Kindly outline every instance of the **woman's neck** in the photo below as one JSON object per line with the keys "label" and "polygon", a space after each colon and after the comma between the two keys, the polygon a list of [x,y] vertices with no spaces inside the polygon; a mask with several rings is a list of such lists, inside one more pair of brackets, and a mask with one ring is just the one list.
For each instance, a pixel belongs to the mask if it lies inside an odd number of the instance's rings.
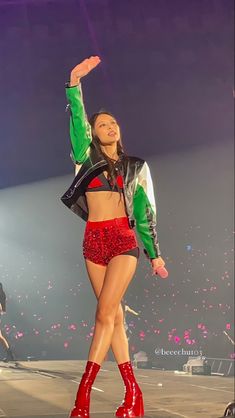
{"label": "woman's neck", "polygon": [[108,146],[101,146],[102,152],[104,153],[110,158],[114,160],[117,160],[119,157],[117,151],[117,147],[115,143],[114,145]]}

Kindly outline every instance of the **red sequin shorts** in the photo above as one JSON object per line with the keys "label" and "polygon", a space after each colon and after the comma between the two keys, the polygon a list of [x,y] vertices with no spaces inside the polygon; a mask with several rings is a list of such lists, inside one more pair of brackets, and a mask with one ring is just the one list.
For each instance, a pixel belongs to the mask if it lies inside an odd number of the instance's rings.
{"label": "red sequin shorts", "polygon": [[103,221],[87,221],[85,231],[83,243],[83,256],[95,263],[106,266],[113,257],[121,254],[126,253],[130,250],[135,249],[139,250],[135,232],[129,225],[127,216]]}

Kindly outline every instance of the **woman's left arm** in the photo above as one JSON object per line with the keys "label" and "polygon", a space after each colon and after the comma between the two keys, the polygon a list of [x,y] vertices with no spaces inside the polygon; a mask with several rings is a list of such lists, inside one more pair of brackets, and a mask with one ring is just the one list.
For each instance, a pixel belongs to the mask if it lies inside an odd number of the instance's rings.
{"label": "woman's left arm", "polygon": [[151,259],[153,274],[157,274],[157,269],[164,267],[165,263],[161,256],[161,253],[158,240],[156,228],[157,222],[156,205],[155,201],[153,185],[150,170],[146,161],[144,163],[138,175],[136,188],[133,200],[133,210],[136,221],[136,228],[144,247],[144,252],[148,259]]}

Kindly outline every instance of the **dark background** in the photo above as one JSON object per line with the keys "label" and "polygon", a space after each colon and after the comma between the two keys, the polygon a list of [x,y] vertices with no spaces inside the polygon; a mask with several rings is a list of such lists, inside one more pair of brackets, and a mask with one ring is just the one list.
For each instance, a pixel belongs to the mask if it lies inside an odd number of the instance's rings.
{"label": "dark background", "polygon": [[150,166],[157,199],[160,244],[170,272],[169,281],[152,279],[150,265],[141,257],[136,275],[126,295],[126,302],[141,315],[128,317],[131,352],[145,349],[153,358],[155,348],[183,347],[203,351],[205,355],[231,358],[234,349],[223,331],[233,336],[233,103],[233,1],[211,0],[184,1],[180,0],[114,1],[108,0],[52,1],[0,1],[0,122],[1,126],[0,143],[0,277],[8,296],[8,314],[4,318],[3,327],[20,356],[33,355],[44,358],[84,358],[91,340],[95,308],[95,300],[90,287],[81,254],[81,245],[84,223],[60,204],[59,199],[72,179],[73,166],[69,157],[70,149],[64,85],[72,68],[80,61],[90,55],[99,55],[103,63],[82,82],[88,115],[103,106],[113,112],[120,122],[126,153],[147,159]]}
{"label": "dark background", "polygon": [[68,121],[64,112],[66,103],[63,84],[69,79],[70,70],[83,59],[91,55],[100,55],[103,64],[84,80],[84,91],[88,114],[102,107],[109,109],[120,119],[127,152],[133,155],[149,156],[188,149],[200,144],[231,141],[233,128],[233,0],[211,0],[150,0],[144,1],[136,0],[120,1],[102,0],[0,1],[0,51],[1,63],[0,74],[1,92],[0,103],[1,125],[1,149],[0,186],[4,187],[68,173],[72,170],[69,158]]}

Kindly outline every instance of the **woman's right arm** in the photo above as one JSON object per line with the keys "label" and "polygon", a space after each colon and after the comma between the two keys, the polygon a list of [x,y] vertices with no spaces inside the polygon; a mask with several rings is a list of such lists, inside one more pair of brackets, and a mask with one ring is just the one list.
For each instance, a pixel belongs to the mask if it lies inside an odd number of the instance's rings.
{"label": "woman's right arm", "polygon": [[66,94],[70,109],[70,136],[72,148],[71,152],[71,156],[75,164],[81,164],[86,160],[89,147],[92,140],[91,128],[88,121],[84,105],[80,79],[86,75],[100,63],[99,57],[90,57],[79,64],[72,70],[70,78],[70,82],[66,89]]}

